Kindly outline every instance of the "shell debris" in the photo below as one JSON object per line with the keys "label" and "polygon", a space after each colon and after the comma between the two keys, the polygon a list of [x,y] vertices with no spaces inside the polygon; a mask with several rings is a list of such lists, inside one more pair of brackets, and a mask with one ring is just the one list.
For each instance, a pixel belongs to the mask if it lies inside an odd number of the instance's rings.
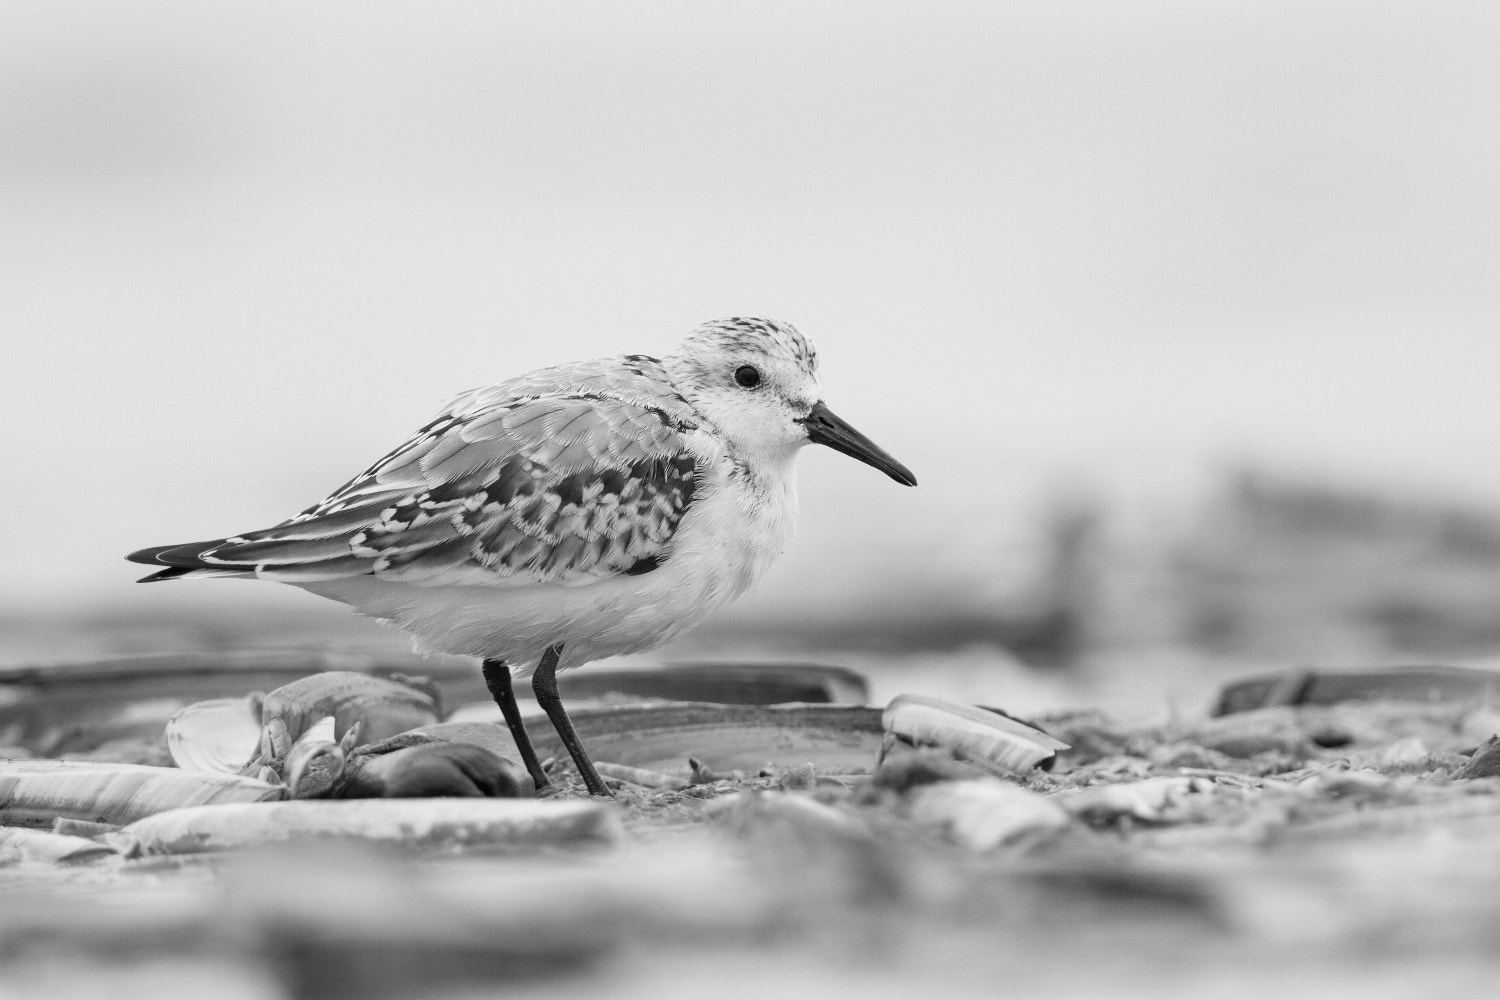
{"label": "shell debris", "polygon": [[1031,840],[1067,826],[1071,820],[1068,812],[1051,799],[1007,782],[990,778],[931,783],[918,786],[908,793],[911,817],[921,823],[938,827],[955,843],[982,852]]}
{"label": "shell debris", "polygon": [[271,803],[203,806],[171,810],[131,824],[115,835],[115,843],[130,853],[173,854],[222,851],[284,842],[348,838],[413,848],[489,848],[594,847],[616,843],[623,834],[616,811],[606,803],[480,798],[435,798],[429,799],[294,800]]}
{"label": "shell debris", "polygon": [[57,817],[123,825],[164,811],[190,806],[224,803],[248,804],[269,802],[283,797],[282,788],[250,778],[141,765],[42,760],[0,761],[0,824],[51,828]]}
{"label": "shell debris", "polygon": [[96,860],[116,853],[113,847],[88,838],[19,827],[0,827],[0,866],[12,857],[23,862],[49,864],[72,864]]}
{"label": "shell debris", "polygon": [[888,737],[899,737],[918,745],[937,745],[950,750],[970,761],[1005,773],[1026,771],[1069,746],[1040,730],[996,712],[955,703],[934,697],[904,693],[893,699],[886,708],[882,721]]}
{"label": "shell debris", "polygon": [[165,736],[171,759],[180,769],[222,774],[239,774],[255,753],[260,739],[260,698],[251,697],[210,699],[187,705],[171,716],[166,725]]}

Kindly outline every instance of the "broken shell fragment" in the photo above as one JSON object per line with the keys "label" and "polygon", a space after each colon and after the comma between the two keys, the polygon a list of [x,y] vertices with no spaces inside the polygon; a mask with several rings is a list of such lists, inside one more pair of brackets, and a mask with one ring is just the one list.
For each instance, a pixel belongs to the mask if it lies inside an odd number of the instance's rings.
{"label": "broken shell fragment", "polygon": [[[579,736],[593,758],[690,779],[688,758],[696,758],[707,771],[726,775],[737,770],[753,774],[768,766],[813,763],[821,772],[856,773],[869,770],[881,741],[880,709],[862,706],[810,704],[758,705],[670,702],[660,703],[569,706],[569,714]],[[415,732],[484,746],[508,759],[520,759],[506,726],[497,718],[494,722],[452,721],[418,728]],[[539,758],[567,759],[569,753],[543,715],[539,724],[527,725]]]}
{"label": "broken shell fragment", "polygon": [[0,865],[11,857],[24,862],[35,862],[55,864],[68,864],[96,860],[116,853],[112,847],[87,838],[18,827],[0,827]]}
{"label": "broken shell fragment", "polygon": [[985,851],[1019,842],[1066,826],[1070,818],[1066,811],[1048,798],[1007,782],[993,779],[972,779],[923,785],[909,791],[910,815],[920,823],[941,828],[950,840],[976,851]]}
{"label": "broken shell fragment", "polygon": [[517,750],[508,729],[502,722],[462,721],[446,721],[416,727],[382,741],[370,741],[360,748],[360,753],[383,753],[419,742],[437,741],[470,744],[484,748],[501,757],[513,759],[517,756]]}
{"label": "broken shell fragment", "polygon": [[1161,776],[1133,782],[1093,786],[1074,793],[1062,792],[1050,798],[1069,813],[1092,822],[1106,822],[1125,816],[1148,822],[1166,822],[1169,812],[1182,806],[1189,795],[1213,790],[1215,784],[1207,778],[1191,776],[1181,777]]}
{"label": "broken shell fragment", "polygon": [[116,835],[117,845],[132,853],[169,854],[213,852],[289,841],[350,838],[414,848],[514,849],[548,847],[583,847],[614,843],[622,835],[616,811],[607,804],[483,798],[440,798],[432,799],[297,800],[271,803],[203,806],[173,810],[133,823]]}
{"label": "broken shell fragment", "polygon": [[0,824],[51,828],[57,817],[123,825],[166,810],[215,803],[260,803],[282,798],[282,788],[249,778],[141,765],[42,760],[0,761]]}
{"label": "broken shell fragment", "polygon": [[533,786],[529,777],[510,761],[481,746],[468,743],[433,740],[380,753],[361,752],[350,757],[346,773],[332,794],[339,798],[417,798],[462,797],[516,798],[533,793]]}
{"label": "broken shell fragment", "polygon": [[177,711],[167,722],[165,733],[169,753],[178,767],[187,770],[224,774],[238,774],[255,753],[260,735],[260,697],[225,698],[196,702]]}
{"label": "broken shell fragment", "polygon": [[352,726],[360,725],[359,739],[367,743],[379,741],[416,727],[440,721],[441,713],[436,688],[429,682],[397,675],[389,680],[349,671],[329,671],[296,680],[263,696],[257,757],[245,768],[250,771],[261,765],[278,766],[290,746],[321,720],[330,716],[334,719],[333,740],[341,742]]}
{"label": "broken shell fragment", "polygon": [[1457,779],[1468,779],[1490,777],[1500,775],[1500,736],[1491,736],[1475,750],[1468,761],[1452,776]]}
{"label": "broken shell fragment", "polygon": [[[848,774],[869,769],[882,737],[879,710],[862,706],[802,705],[753,706],[681,702],[650,705],[621,705],[569,711],[579,736],[595,758],[689,779],[688,757],[696,758],[706,769],[721,773],[742,770],[752,774],[769,765],[793,765],[811,761],[820,770]],[[532,730],[538,756],[566,756],[566,750],[553,732]]]}
{"label": "broken shell fragment", "polygon": [[317,797],[329,792],[344,774],[349,744],[356,740],[361,726],[357,721],[345,735],[347,739],[342,743],[333,738],[335,721],[330,715],[316,723],[295,741],[285,755],[282,776],[291,798]]}
{"label": "broken shell fragment", "polygon": [[648,788],[662,790],[679,790],[689,787],[690,782],[674,776],[651,770],[606,762],[596,761],[595,766],[600,774],[626,783]]}
{"label": "broken shell fragment", "polygon": [[917,745],[931,744],[943,747],[972,762],[1003,773],[1024,771],[1055,755],[1058,750],[1068,749],[1068,745],[1035,728],[995,712],[921,695],[903,694],[893,699],[884,711],[883,723],[888,736],[903,738]]}

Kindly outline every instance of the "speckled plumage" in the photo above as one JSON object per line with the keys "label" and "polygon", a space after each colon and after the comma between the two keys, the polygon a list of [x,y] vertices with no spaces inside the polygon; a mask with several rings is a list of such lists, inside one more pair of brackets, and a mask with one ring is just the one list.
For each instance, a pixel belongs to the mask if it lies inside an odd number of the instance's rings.
{"label": "speckled plumage", "polygon": [[[409,439],[320,502],[274,527],[207,542],[140,550],[131,559],[165,568],[146,580],[194,576],[250,576],[284,582],[339,601],[414,633],[420,648],[504,660],[525,669],[552,646],[562,644],[561,668],[653,647],[671,638],[750,586],[782,550],[796,519],[793,456],[809,439],[821,396],[815,349],[793,326],[772,320],[733,318],[705,324],[662,359],[636,354],[546,368],[457,396]],[[888,467],[850,450],[905,482],[911,474],[862,439]],[[736,385],[734,372],[753,366],[758,385]]]}

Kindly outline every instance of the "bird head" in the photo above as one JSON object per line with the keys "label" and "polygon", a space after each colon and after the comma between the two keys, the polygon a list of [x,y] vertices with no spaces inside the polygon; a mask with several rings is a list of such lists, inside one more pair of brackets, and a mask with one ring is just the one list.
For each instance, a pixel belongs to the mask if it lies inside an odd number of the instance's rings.
{"label": "bird head", "polygon": [[688,400],[726,437],[737,454],[755,463],[784,464],[803,446],[813,443],[826,445],[876,468],[905,485],[917,484],[911,471],[831,411],[823,401],[815,346],[791,324],[764,318],[731,317],[702,324],[661,361]]}

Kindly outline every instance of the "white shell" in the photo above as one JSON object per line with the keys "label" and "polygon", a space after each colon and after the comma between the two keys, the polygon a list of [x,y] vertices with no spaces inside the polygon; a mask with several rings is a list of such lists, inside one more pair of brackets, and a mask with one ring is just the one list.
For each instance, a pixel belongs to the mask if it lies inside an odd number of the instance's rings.
{"label": "white shell", "polygon": [[346,757],[345,749],[334,738],[336,723],[334,716],[326,716],[314,724],[295,741],[286,756],[283,777],[291,798],[315,797],[327,792],[344,772]]}
{"label": "white shell", "polygon": [[1143,821],[1156,822],[1163,820],[1168,810],[1181,805],[1188,795],[1212,790],[1215,784],[1209,779],[1192,776],[1159,776],[1134,782],[1091,786],[1075,792],[1060,792],[1050,797],[1069,813],[1095,821],[1110,820],[1120,816],[1129,816]]}
{"label": "white shell", "polygon": [[0,827],[0,859],[15,857],[24,862],[63,864],[93,860],[116,853],[112,847],[86,838],[18,827]]}
{"label": "white shell", "polygon": [[180,769],[236,776],[258,750],[260,737],[260,702],[258,698],[222,698],[198,702],[184,707],[172,716],[166,726],[166,740],[172,759]]}
{"label": "white shell", "polygon": [[975,763],[991,765],[999,770],[1017,772],[1027,770],[1069,746],[1041,731],[996,713],[923,695],[903,694],[893,699],[884,712],[883,723],[887,733],[903,737],[917,744],[935,744],[957,752]]}
{"label": "white shell", "polygon": [[274,785],[244,777],[184,771],[176,768],[50,760],[0,760],[0,824],[50,827],[56,817],[123,825],[166,810],[212,803],[258,803],[280,798],[283,790]]}
{"label": "white shell", "polygon": [[626,783],[642,787],[656,789],[679,790],[689,787],[689,782],[677,777],[656,771],[601,761],[595,761],[595,767],[602,776],[614,778]]}
{"label": "white shell", "polygon": [[129,825],[116,836],[147,854],[200,853],[296,840],[349,838],[427,848],[437,847],[496,848],[580,846],[615,842],[623,835],[616,810],[607,804],[510,799],[431,798],[427,799],[299,800],[250,805],[222,805],[177,809]]}
{"label": "white shell", "polygon": [[977,779],[943,782],[919,787],[909,793],[910,815],[920,823],[941,827],[951,840],[977,852],[1015,843],[1030,835],[1060,828],[1070,823],[1069,813],[1046,797],[1000,780]]}

